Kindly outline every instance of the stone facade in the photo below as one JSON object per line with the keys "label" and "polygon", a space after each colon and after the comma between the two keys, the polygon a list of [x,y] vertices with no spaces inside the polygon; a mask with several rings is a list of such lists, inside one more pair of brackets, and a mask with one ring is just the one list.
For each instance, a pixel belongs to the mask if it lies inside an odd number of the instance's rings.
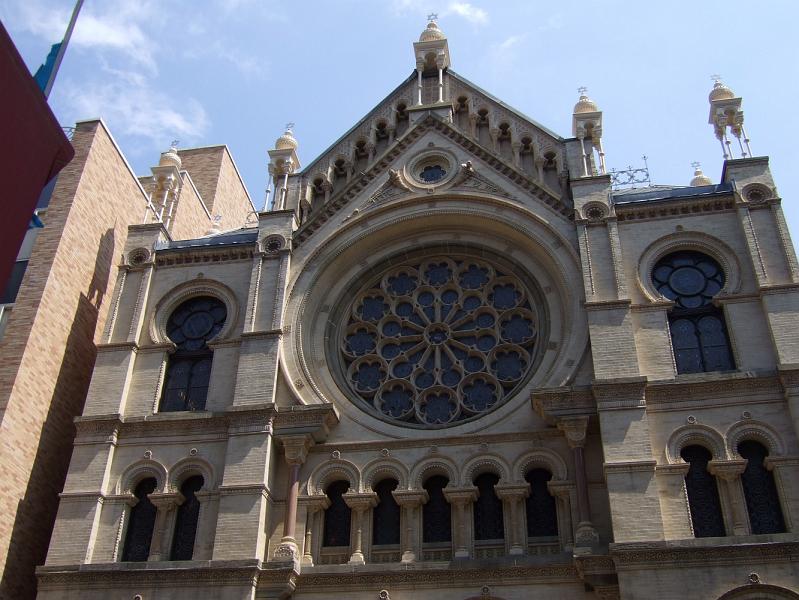
{"label": "stone facade", "polygon": [[[40,599],[271,598],[487,599],[798,598],[795,566],[799,553],[799,346],[799,268],[765,157],[727,158],[719,185],[696,180],[690,187],[657,186],[620,193],[605,172],[601,112],[584,94],[575,108],[573,138],[563,138],[494,100],[451,70],[447,40],[433,22],[415,45],[417,71],[321,157],[300,170],[294,136],[287,130],[270,152],[275,204],[248,227],[184,242],[171,235],[163,221],[129,227],[110,312],[101,339],[46,562],[38,571]],[[662,261],[679,252],[708,257],[703,269],[723,273],[723,282],[704,306],[724,328],[722,350],[732,368],[685,368],[675,301],[652,278]],[[167,411],[162,404],[180,346],[172,319],[189,301],[210,297],[225,308],[224,323],[207,344],[213,358],[203,410]],[[758,502],[752,502],[742,442],[764,448],[782,522],[773,532],[760,532]],[[708,504],[697,500],[684,451],[696,447],[711,456],[697,476],[714,483],[724,535],[701,536],[699,515]],[[202,476],[191,560],[173,560],[186,480]],[[443,499],[452,515],[447,542],[426,541],[435,525],[425,516],[431,477],[444,477]],[[394,543],[377,543],[378,483],[391,479],[399,517]],[[557,534],[535,535],[528,498],[536,494],[530,473],[547,472],[543,495]],[[143,560],[121,560],[139,526],[137,507],[154,506]],[[195,178],[203,199],[226,186],[224,158],[219,180]],[[349,519],[348,542],[330,543],[335,514]],[[165,171],[154,171],[154,197],[172,197]],[[499,534],[486,538],[481,520],[501,514]],[[216,165],[214,153],[180,155],[181,159]],[[715,86],[710,105],[734,97]],[[464,325],[468,311],[476,311],[473,339]],[[343,496],[332,493],[334,482],[346,482]],[[138,491],[144,481],[153,481],[149,496]],[[493,476],[492,493],[477,480]],[[413,375],[399,366],[416,359]],[[492,514],[482,511],[493,493]],[[469,373],[468,356],[480,363]]]}

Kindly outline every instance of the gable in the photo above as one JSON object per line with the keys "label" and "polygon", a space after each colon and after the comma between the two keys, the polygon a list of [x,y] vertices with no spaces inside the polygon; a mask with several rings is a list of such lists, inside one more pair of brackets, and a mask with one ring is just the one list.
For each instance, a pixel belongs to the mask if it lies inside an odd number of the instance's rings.
{"label": "gable", "polygon": [[[312,182],[305,188],[306,196],[302,199],[301,210],[302,224],[295,237],[295,243],[300,244],[344,207],[353,204],[345,220],[359,213],[403,196],[413,196],[421,193],[460,192],[474,195],[475,193],[514,199],[513,189],[518,190],[520,198],[535,198],[566,219],[570,219],[573,211],[570,203],[559,188],[555,189],[545,181],[534,176],[492,150],[486,148],[476,140],[465,135],[444,119],[429,111],[364,171],[359,172],[338,189]],[[423,189],[413,185],[408,176],[391,169],[399,157],[411,151],[415,144],[429,132],[434,132],[449,142],[455,143],[467,159],[462,162],[453,157],[452,166],[459,172],[444,185]],[[375,190],[375,181],[386,176],[386,181]],[[470,163],[470,157],[480,161],[480,170]],[[505,181],[506,185],[497,185],[497,175]],[[364,191],[370,191],[369,197],[361,198]],[[556,180],[560,172],[552,170]],[[490,171],[493,177],[485,176]]]}

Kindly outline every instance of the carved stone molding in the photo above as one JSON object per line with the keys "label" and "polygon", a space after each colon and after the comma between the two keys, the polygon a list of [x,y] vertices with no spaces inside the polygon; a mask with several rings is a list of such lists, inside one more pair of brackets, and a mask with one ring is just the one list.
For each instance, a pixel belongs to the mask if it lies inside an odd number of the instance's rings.
{"label": "carved stone molding", "polygon": [[563,431],[570,448],[581,447],[585,446],[587,427],[589,418],[586,416],[571,417],[560,419],[557,425],[559,430]]}
{"label": "carved stone molding", "polygon": [[688,545],[666,542],[615,544],[610,544],[610,551],[619,570],[673,569],[673,566],[706,568],[718,565],[738,565],[749,566],[755,564],[770,562],[796,562],[799,558],[799,543],[793,541],[785,542],[755,543],[722,545],[698,539]]}
{"label": "carved stone molding", "polygon": [[624,379],[610,380],[594,383],[592,387],[599,411],[608,410],[620,410],[646,407],[645,392],[647,383],[645,377],[633,377]]}

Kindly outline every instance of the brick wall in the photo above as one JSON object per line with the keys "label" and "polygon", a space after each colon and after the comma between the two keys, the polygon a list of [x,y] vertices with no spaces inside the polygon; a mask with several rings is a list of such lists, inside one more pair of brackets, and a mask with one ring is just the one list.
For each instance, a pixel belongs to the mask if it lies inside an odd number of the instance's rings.
{"label": "brick wall", "polygon": [[140,221],[146,199],[102,122],[80,122],[73,138],[77,156],[60,174],[48,211],[46,226],[38,237],[9,325],[0,347],[0,499],[0,598],[32,598],[35,594],[34,565],[43,563],[69,459],[74,430],[71,419],[81,412],[96,352],[94,346],[103,328],[114,283],[114,266],[119,263],[129,224]]}

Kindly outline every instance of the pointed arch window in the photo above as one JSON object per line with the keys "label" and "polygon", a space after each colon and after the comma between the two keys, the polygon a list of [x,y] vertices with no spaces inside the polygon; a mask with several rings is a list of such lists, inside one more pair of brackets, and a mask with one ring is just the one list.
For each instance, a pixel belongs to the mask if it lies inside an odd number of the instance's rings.
{"label": "pointed arch window", "polygon": [[668,316],[677,373],[689,373],[732,370],[735,366],[722,310],[713,304],[713,298],[724,288],[725,274],[716,260],[702,253],[694,251],[680,251],[666,255],[658,261],[653,270],[652,277],[654,285],[661,294],[675,303]]}
{"label": "pointed arch window", "polygon": [[392,494],[398,485],[398,481],[394,479],[384,479],[374,486],[378,499],[378,503],[373,510],[373,518],[372,537],[374,545],[398,545],[400,541],[400,508]]}
{"label": "pointed arch window", "polygon": [[475,540],[495,540],[504,539],[504,526],[502,501],[498,497],[494,489],[500,478],[495,473],[484,473],[474,478],[474,484],[478,489],[478,497],[474,504],[474,524]]}
{"label": "pointed arch window", "polygon": [[180,492],[184,499],[183,503],[177,509],[176,521],[170,558],[172,560],[191,560],[193,556],[200,509],[200,502],[195,494],[203,487],[204,481],[203,476],[197,475],[186,479],[181,486]]}
{"label": "pointed arch window", "polygon": [[702,446],[696,445],[683,447],[680,453],[683,460],[689,464],[689,470],[685,477],[685,483],[693,529],[696,538],[726,536],[716,478],[708,471],[708,464],[712,457],[711,452]]}
{"label": "pointed arch window", "polygon": [[528,471],[525,476],[525,480],[530,484],[530,494],[526,499],[527,533],[528,537],[552,537],[558,535],[557,512],[555,499],[549,491],[547,484],[552,478],[552,474],[547,469],[535,468]]}
{"label": "pointed arch window", "polygon": [[122,561],[146,561],[150,553],[150,548],[157,511],[155,505],[150,501],[149,495],[157,489],[157,482],[155,478],[147,478],[138,483],[134,491],[136,503],[130,510],[126,536],[122,556]]}
{"label": "pointed arch window", "polygon": [[226,322],[227,312],[225,304],[217,298],[206,296],[198,296],[190,299],[180,305],[170,316],[167,323],[167,334],[176,346],[176,351],[169,358],[160,408],[160,412],[205,410],[213,353],[207,343],[220,332]]}
{"label": "pointed arch window", "polygon": [[440,475],[436,475],[427,479],[423,486],[428,494],[428,500],[422,507],[423,529],[423,543],[436,543],[451,542],[452,538],[451,523],[451,507],[444,495],[443,491],[449,482],[447,477]]}
{"label": "pointed arch window", "polygon": [[342,480],[331,483],[327,488],[326,493],[330,501],[330,505],[324,512],[323,547],[329,547],[350,546],[351,510],[343,498],[350,486],[349,482]]}
{"label": "pointed arch window", "polygon": [[761,534],[782,533],[786,531],[784,519],[773,475],[765,466],[765,459],[768,455],[768,450],[761,444],[755,441],[750,440],[741,442],[738,446],[738,454],[749,461],[741,477],[752,534]]}

